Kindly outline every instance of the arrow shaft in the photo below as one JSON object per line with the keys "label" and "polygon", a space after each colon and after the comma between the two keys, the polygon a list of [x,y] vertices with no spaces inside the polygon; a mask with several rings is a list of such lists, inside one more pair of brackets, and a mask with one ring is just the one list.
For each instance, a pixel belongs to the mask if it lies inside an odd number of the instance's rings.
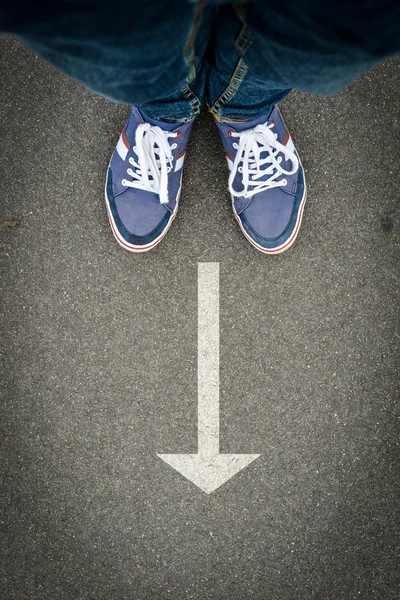
{"label": "arrow shaft", "polygon": [[219,263],[199,263],[198,268],[198,451],[201,456],[206,457],[214,456],[219,453]]}
{"label": "arrow shaft", "polygon": [[158,454],[159,457],[209,495],[253,461],[260,455],[252,454],[219,454],[219,295],[219,263],[199,263],[198,268],[198,454]]}

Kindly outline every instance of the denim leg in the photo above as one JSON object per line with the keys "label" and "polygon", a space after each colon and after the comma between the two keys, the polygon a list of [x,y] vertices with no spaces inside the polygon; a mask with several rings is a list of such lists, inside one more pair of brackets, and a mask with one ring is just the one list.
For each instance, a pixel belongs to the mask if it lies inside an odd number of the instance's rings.
{"label": "denim leg", "polygon": [[279,0],[261,0],[247,3],[234,0],[231,6],[221,7],[215,21],[212,37],[214,46],[207,54],[208,71],[207,100],[211,112],[218,118],[238,120],[247,120],[268,114],[274,104],[287,95],[292,87],[316,94],[331,94],[342,88],[369,68],[388,56],[400,51],[400,3],[396,0],[370,0],[366,2],[338,0],[298,0],[294,2],[283,2]]}
{"label": "denim leg", "polygon": [[204,102],[207,74],[203,59],[209,40],[212,25],[216,9],[215,5],[210,6],[207,0],[198,0],[196,4],[192,4],[195,8],[189,33],[183,49],[183,53],[188,73],[173,93],[166,96],[160,96],[154,101],[142,104],[136,104],[145,114],[156,120],[185,122],[192,119],[198,115]]}
{"label": "denim leg", "polygon": [[0,9],[0,28],[15,34],[28,46],[51,63],[82,83],[92,91],[114,101],[139,106],[152,119],[183,122],[191,119],[199,113],[204,97],[206,75],[202,65],[202,59],[208,40],[215,8],[206,1],[170,3],[160,0],[138,3],[133,0],[116,7],[110,2],[87,0],[78,2],[45,3],[23,12],[10,8],[5,11]]}
{"label": "denim leg", "polygon": [[261,76],[256,75],[248,69],[247,54],[252,43],[252,33],[244,19],[244,2],[234,2],[233,5],[220,6],[214,20],[210,43],[206,56],[208,74],[206,98],[210,111],[216,118],[230,119],[238,121],[243,121],[258,117],[269,113],[274,105],[285,97],[290,91],[290,86],[277,83],[271,66],[265,63],[263,72]]}

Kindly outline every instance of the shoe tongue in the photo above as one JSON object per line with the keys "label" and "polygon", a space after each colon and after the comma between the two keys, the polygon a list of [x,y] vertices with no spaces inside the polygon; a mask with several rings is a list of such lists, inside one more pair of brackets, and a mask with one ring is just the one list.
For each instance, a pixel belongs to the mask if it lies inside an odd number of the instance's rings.
{"label": "shoe tongue", "polygon": [[222,118],[221,121],[223,124],[228,126],[235,131],[240,132],[244,130],[251,129],[258,125],[267,123],[271,113],[269,115],[265,115],[252,120],[242,122],[229,120],[230,121],[224,121]]}
{"label": "shoe tongue", "polygon": [[174,122],[170,122],[158,121],[151,118],[141,111],[139,111],[143,118],[144,122],[146,122],[153,126],[157,126],[166,131],[173,131],[183,124],[182,123]]}

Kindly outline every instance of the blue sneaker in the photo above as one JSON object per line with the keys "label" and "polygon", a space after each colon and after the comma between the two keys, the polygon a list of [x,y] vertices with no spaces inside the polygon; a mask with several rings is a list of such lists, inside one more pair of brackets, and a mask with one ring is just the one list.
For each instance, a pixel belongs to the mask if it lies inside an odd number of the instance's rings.
{"label": "blue sneaker", "polygon": [[300,227],[306,196],[306,189],[303,169],[291,138],[279,110],[276,106],[269,116],[246,122],[216,121],[226,153],[230,172],[229,185],[234,213],[245,236],[257,249],[267,254],[276,254],[285,251],[294,243]]}
{"label": "blue sneaker", "polygon": [[132,252],[143,252],[154,248],[166,234],[177,212],[182,180],[182,170],[186,147],[193,122],[177,125],[154,121],[133,107],[125,129],[122,133],[111,159],[107,174],[105,193],[109,219],[115,237],[121,246]]}

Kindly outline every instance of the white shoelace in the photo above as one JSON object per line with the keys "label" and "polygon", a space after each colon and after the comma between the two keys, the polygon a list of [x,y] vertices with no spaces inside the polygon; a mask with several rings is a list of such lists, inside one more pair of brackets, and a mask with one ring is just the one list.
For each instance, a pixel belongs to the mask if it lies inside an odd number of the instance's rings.
{"label": "white shoelace", "polygon": [[122,180],[122,185],[155,193],[159,196],[160,202],[164,204],[168,203],[168,173],[173,169],[173,156],[171,151],[177,147],[175,143],[170,146],[168,139],[178,136],[178,133],[165,131],[159,127],[147,123],[139,125],[136,131],[136,144],[133,149],[137,156],[137,163],[131,156],[128,161],[135,169],[128,168],[127,172],[133,179],[134,181]]}
{"label": "white shoelace", "polygon": [[[287,179],[277,180],[283,175],[292,175],[298,170],[299,162],[295,153],[276,140],[278,136],[271,131],[273,125],[259,124],[255,128],[239,132],[230,132],[231,137],[239,137],[239,144],[235,143],[233,145],[237,152],[229,178],[229,189],[232,195],[249,198],[260,192],[276,187],[287,185]],[[234,180],[238,172],[243,174],[242,182],[243,190],[234,189]],[[292,170],[286,170],[281,166],[282,156],[276,156],[281,153],[292,163]],[[261,153],[267,153],[266,158],[261,158]]]}

